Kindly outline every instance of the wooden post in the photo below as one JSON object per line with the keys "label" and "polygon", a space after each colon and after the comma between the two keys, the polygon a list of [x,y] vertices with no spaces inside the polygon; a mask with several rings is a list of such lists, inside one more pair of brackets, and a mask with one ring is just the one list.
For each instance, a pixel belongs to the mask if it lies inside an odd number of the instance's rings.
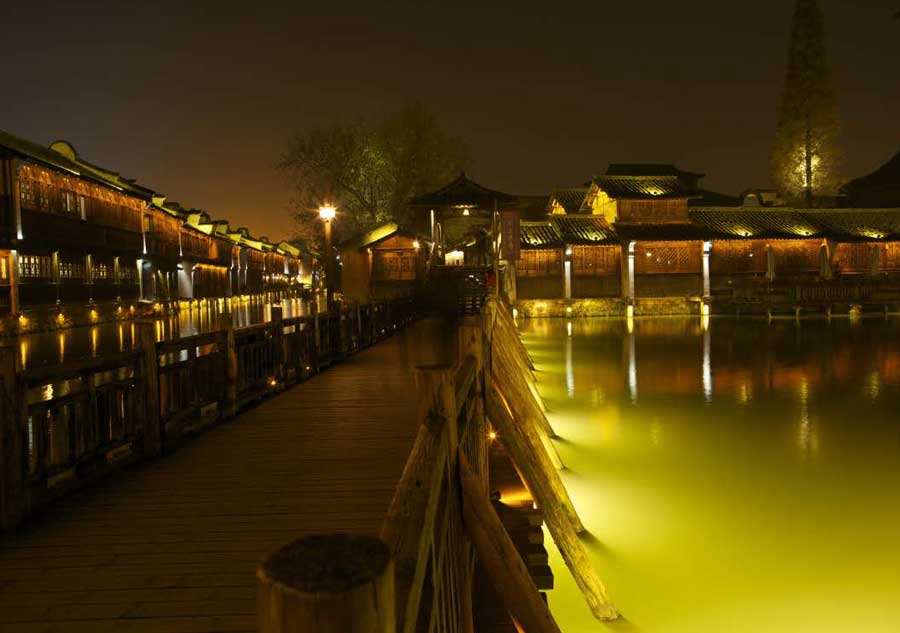
{"label": "wooden post", "polygon": [[224,348],[223,352],[225,361],[225,401],[223,405],[223,417],[230,418],[237,414],[238,361],[233,321],[233,314],[224,312],[220,317],[220,324],[224,333]]}
{"label": "wooden post", "polygon": [[483,486],[462,453],[459,458],[459,477],[462,493],[462,505],[465,531],[478,553],[479,560],[491,579],[493,585],[511,616],[518,622],[523,630],[529,633],[560,633],[559,629],[522,559],[487,497],[483,492]]}
{"label": "wooden post", "polygon": [[260,633],[396,633],[394,577],[394,568],[388,547],[377,537],[342,534],[311,536],[299,539],[280,549],[260,565],[257,571],[258,587],[258,621]]}
{"label": "wooden post", "polygon": [[427,556],[434,536],[432,528],[437,511],[441,485],[445,484],[445,474],[449,456],[455,453],[457,438],[456,409],[452,370],[447,366],[417,367],[416,377],[418,394],[417,417],[421,422],[411,454],[405,466],[381,530],[381,538],[387,543],[397,567],[397,612],[400,618],[400,630],[411,633],[415,628],[427,564]]}
{"label": "wooden post", "polygon": [[25,502],[25,431],[27,420],[27,403],[24,383],[21,379],[20,361],[14,348],[0,348],[0,528],[7,529],[17,526],[21,521],[24,514]]}
{"label": "wooden post", "polygon": [[161,454],[163,446],[163,432],[161,424],[157,345],[155,326],[154,322],[148,320],[138,322],[141,357],[141,369],[143,388],[144,418],[143,422],[144,444],[143,448],[145,456],[157,456]]}
{"label": "wooden post", "polygon": [[509,452],[526,485],[544,513],[546,525],[566,564],[575,579],[595,617],[606,620],[618,618],[617,612],[610,602],[605,588],[593,569],[583,544],[577,536],[584,529],[565,488],[558,474],[541,449],[538,439],[531,434],[527,425],[515,425],[502,396],[495,387],[487,392],[488,418],[498,431],[500,439]]}

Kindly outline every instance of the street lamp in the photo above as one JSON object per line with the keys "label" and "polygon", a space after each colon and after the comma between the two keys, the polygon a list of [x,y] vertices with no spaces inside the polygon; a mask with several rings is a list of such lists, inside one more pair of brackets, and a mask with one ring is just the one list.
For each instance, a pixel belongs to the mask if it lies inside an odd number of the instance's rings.
{"label": "street lamp", "polygon": [[319,207],[319,215],[324,223],[325,251],[326,269],[326,300],[327,309],[330,310],[333,300],[333,285],[334,275],[332,257],[332,247],[331,224],[336,214],[336,207],[327,204]]}

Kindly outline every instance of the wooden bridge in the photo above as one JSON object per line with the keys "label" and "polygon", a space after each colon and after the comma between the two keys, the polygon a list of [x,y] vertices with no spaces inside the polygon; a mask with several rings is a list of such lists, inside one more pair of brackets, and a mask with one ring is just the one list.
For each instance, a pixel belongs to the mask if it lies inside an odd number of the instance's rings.
{"label": "wooden bridge", "polygon": [[[576,534],[583,529],[553,464],[556,457],[518,340],[491,341],[501,331],[510,336],[509,316],[495,303],[482,315],[461,324],[452,345],[434,346],[440,335],[420,326],[369,346],[413,319],[409,305],[274,322],[250,332],[228,331],[177,343],[148,343],[141,351],[52,377],[6,371],[0,380],[4,468],[0,502],[8,532],[0,538],[0,631],[159,631],[163,632],[337,630],[406,631],[473,631],[472,582],[476,563],[492,580],[506,610],[525,631],[558,631],[525,561],[489,501],[489,437],[497,430],[544,514],[548,528],[597,617],[616,616]],[[262,557],[300,536],[343,533],[371,535],[362,545],[345,537],[326,537],[312,548],[302,539],[277,552],[253,574]],[[258,404],[252,402],[293,382],[303,383]],[[211,425],[213,417],[229,417],[243,407],[242,413],[225,424]],[[385,556],[366,563],[374,545]],[[317,372],[340,357],[345,359],[323,373]],[[15,528],[25,514],[36,515]]]}

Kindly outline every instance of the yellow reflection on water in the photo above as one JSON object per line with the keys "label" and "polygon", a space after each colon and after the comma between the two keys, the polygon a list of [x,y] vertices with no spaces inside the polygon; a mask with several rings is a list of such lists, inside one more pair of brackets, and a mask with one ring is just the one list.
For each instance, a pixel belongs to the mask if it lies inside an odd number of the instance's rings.
{"label": "yellow reflection on water", "polygon": [[20,350],[20,358],[22,370],[28,368],[29,352],[29,348],[30,346],[28,338],[23,338],[20,342],[19,348]]}
{"label": "yellow reflection on water", "polygon": [[61,332],[57,334],[58,342],[58,359],[61,364],[65,361],[66,341],[66,336],[67,336],[65,332]]}

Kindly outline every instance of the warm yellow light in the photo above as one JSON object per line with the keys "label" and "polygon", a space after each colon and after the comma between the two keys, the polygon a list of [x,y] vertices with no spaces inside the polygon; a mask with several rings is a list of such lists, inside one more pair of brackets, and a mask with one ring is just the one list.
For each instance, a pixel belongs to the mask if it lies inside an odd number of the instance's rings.
{"label": "warm yellow light", "polygon": [[492,441],[496,440],[498,436],[496,432],[492,430],[488,433],[488,437],[490,441]]}
{"label": "warm yellow light", "polygon": [[336,207],[329,205],[324,205],[319,208],[319,214],[321,219],[325,221],[330,221],[334,219],[336,215]]}
{"label": "warm yellow light", "polygon": [[418,240],[414,240],[413,242],[413,246],[415,249],[419,249],[420,248],[420,244]]}
{"label": "warm yellow light", "polygon": [[19,315],[18,319],[20,327],[27,327],[29,320],[24,314],[20,315]]}
{"label": "warm yellow light", "polygon": [[59,312],[56,318],[57,322],[59,325],[63,325],[65,322],[65,318],[62,312]]}
{"label": "warm yellow light", "polygon": [[90,312],[90,317],[91,321],[96,321],[99,319],[99,315],[96,309],[91,309]]}

